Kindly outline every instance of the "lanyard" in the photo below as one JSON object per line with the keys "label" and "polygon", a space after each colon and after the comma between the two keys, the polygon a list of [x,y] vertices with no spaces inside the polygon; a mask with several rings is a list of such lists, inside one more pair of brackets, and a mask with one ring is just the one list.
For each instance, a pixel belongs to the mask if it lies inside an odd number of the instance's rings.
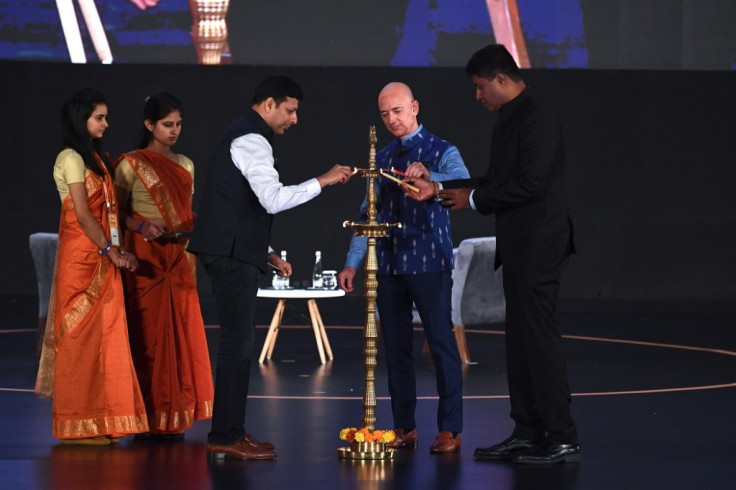
{"label": "lanyard", "polygon": [[121,242],[120,241],[117,210],[117,205],[113,197],[110,196],[107,186],[107,181],[110,177],[109,173],[105,171],[105,175],[103,178],[102,186],[108,214],[108,222],[110,229],[110,240],[112,245],[119,247]]}

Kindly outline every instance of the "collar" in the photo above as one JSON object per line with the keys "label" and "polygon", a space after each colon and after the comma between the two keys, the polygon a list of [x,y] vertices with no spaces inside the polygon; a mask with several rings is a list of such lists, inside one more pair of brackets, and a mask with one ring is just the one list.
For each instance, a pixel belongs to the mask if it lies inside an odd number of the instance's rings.
{"label": "collar", "polygon": [[[407,148],[413,146],[413,141],[414,137],[420,133],[423,129],[423,125],[419,124],[418,128],[408,135],[402,138],[398,141],[401,145]],[[421,139],[417,138],[417,141]]]}
{"label": "collar", "polygon": [[259,133],[265,137],[271,145],[274,134],[273,131],[263,118],[254,110],[252,108],[246,113],[246,117],[257,127]]}
{"label": "collar", "polygon": [[528,85],[522,92],[513,99],[509,101],[505,104],[499,109],[499,116],[505,118],[512,116],[518,109],[520,105],[530,97],[530,90]]}

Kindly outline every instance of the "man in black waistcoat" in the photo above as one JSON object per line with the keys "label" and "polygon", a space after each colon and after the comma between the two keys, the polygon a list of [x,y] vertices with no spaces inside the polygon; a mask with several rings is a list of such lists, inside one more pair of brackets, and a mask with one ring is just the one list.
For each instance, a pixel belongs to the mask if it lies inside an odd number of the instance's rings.
{"label": "man in black waistcoat", "polygon": [[490,45],[475,53],[465,67],[474,84],[477,98],[488,110],[500,112],[492,135],[490,165],[484,177],[438,183],[408,179],[421,189],[421,193],[408,195],[421,200],[438,195],[446,206],[454,210],[471,208],[484,215],[496,214],[497,251],[495,267],[503,266],[503,282],[506,301],[506,352],[511,414],[515,427],[510,437],[497,445],[475,449],[474,458],[481,460],[512,460],[516,463],[539,464],[580,461],[580,452],[576,426],[572,419],[569,406],[571,398],[561,336],[556,326],[556,306],[561,276],[569,255],[574,253],[573,229],[566,202],[564,179],[564,150],[561,126],[557,118],[526,85],[514,60],[503,45]]}
{"label": "man in black waistcoat", "polygon": [[188,249],[197,255],[210,277],[220,321],[220,339],[216,367],[212,429],[208,436],[208,455],[215,458],[258,459],[272,459],[276,457],[273,444],[256,440],[244,430],[245,414],[255,327],[254,317],[259,274],[265,272],[267,260],[285,277],[291,274],[291,267],[268,246],[273,214],[295,207],[316,197],[324,186],[348,181],[352,174],[350,167],[335,165],[327,173],[297,185],[285,186],[281,183],[275,165],[271,143],[273,136],[282,134],[297,122],[298,105],[303,96],[300,87],[288,77],[272,76],[261,81],[255,91],[251,110],[228,127],[220,137],[208,167],[208,174],[193,234]]}

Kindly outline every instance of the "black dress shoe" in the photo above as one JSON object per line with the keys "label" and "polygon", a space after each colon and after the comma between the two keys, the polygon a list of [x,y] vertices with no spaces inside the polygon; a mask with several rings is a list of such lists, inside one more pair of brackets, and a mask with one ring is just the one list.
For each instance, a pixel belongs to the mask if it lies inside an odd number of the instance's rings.
{"label": "black dress shoe", "polygon": [[534,448],[536,443],[530,440],[518,438],[511,436],[500,443],[486,448],[476,448],[473,457],[478,460],[495,461],[511,460],[519,454],[530,450]]}
{"label": "black dress shoe", "polygon": [[553,441],[547,440],[532,450],[518,455],[513,458],[513,463],[526,464],[543,464],[568,463],[575,463],[580,461],[580,447],[576,444],[565,444]]}

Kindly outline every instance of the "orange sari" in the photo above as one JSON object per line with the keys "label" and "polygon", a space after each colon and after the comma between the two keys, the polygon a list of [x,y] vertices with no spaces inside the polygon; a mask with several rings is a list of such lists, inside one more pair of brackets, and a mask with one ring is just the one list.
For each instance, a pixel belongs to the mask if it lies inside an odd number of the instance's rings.
{"label": "orange sari", "polygon": [[[128,339],[122,282],[119,270],[107,257],[99,255],[97,247],[86,235],[77,220],[71,195],[67,195],[62,204],[57,256],[42,356],[35,390],[38,395],[49,397],[53,395],[52,414],[52,432],[55,438],[68,439],[147,432],[148,428],[146,412],[133,365]],[[110,196],[115,196],[112,179],[105,169],[105,179],[90,171],[85,178],[85,186],[90,210],[109,237],[108,214],[104,190]]]}
{"label": "orange sari", "polygon": [[[211,419],[214,391],[210,360],[196,285],[196,258],[186,251],[188,239],[180,237],[161,238],[152,242],[145,242],[141,233],[127,232],[125,238],[125,248],[139,259],[139,268],[135,273],[125,272],[124,279],[131,348],[136,369],[144,398],[152,433],[177,434],[192,426],[195,420]],[[193,227],[191,204],[193,181],[189,172],[176,163],[157,153],[144,150],[139,150],[124,155],[152,198],[164,220],[168,231],[190,231]],[[132,216],[140,222],[146,219],[132,211]]]}

